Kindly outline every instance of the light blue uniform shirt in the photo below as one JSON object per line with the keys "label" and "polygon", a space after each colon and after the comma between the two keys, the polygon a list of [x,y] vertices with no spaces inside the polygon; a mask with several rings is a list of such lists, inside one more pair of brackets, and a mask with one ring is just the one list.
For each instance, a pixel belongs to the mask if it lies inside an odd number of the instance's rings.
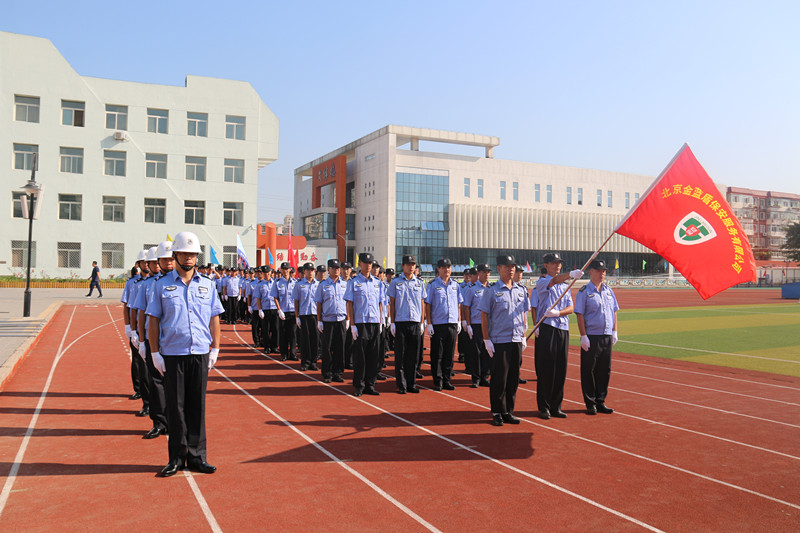
{"label": "light blue uniform shirt", "polygon": [[575,300],[575,312],[583,315],[586,335],[612,335],[614,323],[614,313],[620,309],[612,289],[604,283],[599,291],[594,284],[590,282],[578,291]]}
{"label": "light blue uniform shirt", "polygon": [[137,275],[127,280],[126,284],[125,284],[121,298],[121,302],[127,305],[129,299],[130,287],[142,276],[138,273]]}
{"label": "light blue uniform shirt", "polygon": [[393,279],[387,291],[388,298],[394,298],[395,312],[394,322],[422,322],[422,312],[423,302],[426,296],[426,290],[424,282],[419,278],[413,275],[409,281],[403,273]]}
{"label": "light blue uniform shirt", "polygon": [[371,323],[377,324],[382,322],[380,306],[384,299],[384,284],[374,276],[367,278],[360,273],[348,282],[344,296],[344,300],[353,302],[354,324]]}
{"label": "light blue uniform shirt", "polygon": [[[548,274],[542,278],[538,279],[536,285],[537,301],[538,299],[537,316],[540,319],[544,314],[563,292],[568,291],[554,309],[560,311],[573,305],[572,297],[567,289],[568,283],[564,282],[548,288],[548,283],[554,278]],[[553,318],[546,318],[543,323],[562,330],[569,330],[569,315]]]}
{"label": "light blue uniform shirt", "polygon": [[431,305],[431,322],[433,325],[448,324],[457,324],[459,321],[459,305],[463,303],[463,297],[458,283],[451,278],[446,286],[440,277],[436,277],[432,282],[428,284],[425,302]]}
{"label": "light blue uniform shirt", "polygon": [[[151,276],[147,278],[140,283],[141,286],[137,294],[135,304],[128,306],[133,309],[137,309],[141,311],[146,311],[152,292],[155,281],[164,276],[159,273],[156,277]],[[145,315],[145,339],[147,338],[149,325],[149,315]]]}
{"label": "light blue uniform shirt", "polygon": [[239,282],[239,278],[231,276],[226,278],[223,282],[224,294],[230,297],[235,297],[239,295],[239,288],[240,290]]}
{"label": "light blue uniform shirt", "polygon": [[187,286],[179,276],[176,270],[165,275],[155,282],[150,300],[147,307],[146,314],[160,319],[159,349],[162,355],[177,355],[204,354],[209,352],[212,339],[209,325],[211,319],[225,311],[216,293],[214,283],[194,271],[194,275]]}
{"label": "light blue uniform shirt", "polygon": [[318,281],[314,279],[310,282],[304,278],[294,285],[292,298],[297,301],[299,305],[299,309],[295,309],[299,316],[303,316],[312,315],[316,317],[316,302],[314,298],[317,289]]}
{"label": "light blue uniform shirt", "polygon": [[247,292],[251,299],[249,308],[254,311],[258,310],[256,303],[259,296],[258,287],[260,282],[257,278],[253,278],[247,285]]}
{"label": "light blue uniform shirt", "polygon": [[322,318],[323,322],[339,322],[347,319],[346,304],[344,300],[344,296],[347,286],[347,282],[340,277],[335,283],[330,277],[319,283],[315,295],[315,302],[322,305]]}
{"label": "light blue uniform shirt", "polygon": [[527,290],[524,286],[514,282],[509,290],[500,280],[493,285],[485,288],[477,309],[488,314],[488,323],[489,339],[494,343],[524,342],[527,325],[527,311],[531,308]]}
{"label": "light blue uniform shirt", "polygon": [[[141,277],[132,284],[129,291],[128,296],[128,300],[127,304],[129,308],[134,309],[134,305],[136,304],[140,290],[143,286],[143,285],[147,280],[152,278],[152,276],[148,276],[147,278]],[[138,326],[132,324],[131,326],[135,331]]]}
{"label": "light blue uniform shirt", "polygon": [[214,278],[213,280],[215,284],[216,288],[216,291],[220,294],[222,293],[223,283],[227,276],[221,276],[218,278]]}
{"label": "light blue uniform shirt", "polygon": [[488,285],[486,287],[479,282],[471,283],[464,291],[463,300],[463,305],[469,307],[470,311],[470,324],[481,324],[481,312],[478,308],[480,302],[483,294]]}
{"label": "light blue uniform shirt", "polygon": [[270,291],[270,296],[279,300],[280,308],[284,313],[289,312],[295,312],[294,305],[293,290],[296,282],[292,277],[288,281],[281,276],[273,285]]}
{"label": "light blue uniform shirt", "polygon": [[269,280],[263,280],[257,284],[256,297],[260,299],[261,310],[275,310],[277,307],[273,298],[270,294],[272,288],[275,283],[274,278]]}

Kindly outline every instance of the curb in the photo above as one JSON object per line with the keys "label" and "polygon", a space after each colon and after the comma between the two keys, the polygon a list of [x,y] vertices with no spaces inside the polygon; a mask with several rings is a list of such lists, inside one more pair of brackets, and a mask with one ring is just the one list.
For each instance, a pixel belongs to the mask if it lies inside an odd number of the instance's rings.
{"label": "curb", "polygon": [[26,358],[38,340],[47,329],[50,324],[50,320],[58,310],[63,305],[64,301],[58,301],[51,304],[36,318],[42,319],[44,323],[37,335],[29,338],[22,343],[0,367],[0,392],[2,392],[21,364]]}

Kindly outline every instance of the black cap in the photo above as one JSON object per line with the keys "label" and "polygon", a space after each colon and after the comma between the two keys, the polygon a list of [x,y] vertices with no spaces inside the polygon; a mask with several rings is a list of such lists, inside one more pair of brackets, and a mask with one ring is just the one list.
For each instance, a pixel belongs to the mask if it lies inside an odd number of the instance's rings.
{"label": "black cap", "polygon": [[267,273],[271,271],[271,267],[267,266],[262,266],[260,269],[261,272],[263,273]]}
{"label": "black cap", "polygon": [[592,261],[591,262],[588,268],[590,269],[601,270],[607,270],[606,266],[605,261],[596,259]]}
{"label": "black cap", "polygon": [[559,253],[555,252],[546,254],[545,255],[543,259],[543,263],[563,262],[563,261]]}
{"label": "black cap", "polygon": [[327,270],[327,268],[323,265],[318,265],[316,268],[316,272],[326,272]]}
{"label": "black cap", "polygon": [[452,266],[452,261],[448,258],[442,258],[437,261],[437,268],[441,267],[445,267]]}
{"label": "black cap", "polygon": [[339,268],[341,267],[340,263],[338,259],[329,259],[327,263],[328,268]]}
{"label": "black cap", "polygon": [[386,274],[389,275],[394,275],[395,273],[394,269],[392,268],[387,268],[385,271]]}
{"label": "black cap", "polygon": [[352,265],[348,262],[345,262],[341,264],[341,268],[348,269],[352,269]]}
{"label": "black cap", "polygon": [[363,252],[365,253],[360,253],[358,258],[360,263],[374,263],[375,261],[373,255],[370,253]]}
{"label": "black cap", "polygon": [[473,267],[469,269],[469,274],[472,275],[477,275],[477,268]]}
{"label": "black cap", "polygon": [[526,269],[520,264],[518,263],[515,265],[516,269],[517,270],[523,271]]}
{"label": "black cap", "polygon": [[464,268],[463,275],[469,275],[470,273],[470,268],[466,268],[465,270]]}
{"label": "black cap", "polygon": [[499,255],[496,259],[497,266],[508,265],[514,266],[516,262],[515,261],[514,257],[510,255]]}
{"label": "black cap", "polygon": [[290,269],[291,267],[290,263],[286,262],[282,262],[280,266],[281,269]]}
{"label": "black cap", "polygon": [[480,263],[475,266],[476,272],[484,271],[487,272],[491,272],[491,268],[490,267],[487,263]]}
{"label": "black cap", "polygon": [[414,255],[403,255],[402,258],[402,263],[403,265],[408,264],[416,264],[416,259]]}
{"label": "black cap", "polygon": [[312,270],[312,272],[315,268],[314,264],[310,262],[306,262],[308,263],[303,264],[301,268],[302,271],[308,270]]}

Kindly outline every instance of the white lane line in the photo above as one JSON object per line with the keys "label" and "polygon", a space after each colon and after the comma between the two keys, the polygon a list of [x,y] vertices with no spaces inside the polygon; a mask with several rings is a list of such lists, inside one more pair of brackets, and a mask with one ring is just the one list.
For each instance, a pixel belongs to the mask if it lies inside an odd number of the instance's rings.
{"label": "white lane line", "polygon": [[214,533],[222,533],[222,530],[211,511],[209,506],[195,480],[192,474],[185,470],[183,472],[199,505],[211,528]]}
{"label": "white lane line", "polygon": [[646,346],[665,348],[713,354],[721,355],[725,355],[778,362],[794,364],[800,364],[800,360],[794,360],[774,358],[765,357],[753,355],[715,351],[684,347],[647,343],[620,339],[619,339],[618,343],[628,343]]}
{"label": "white lane line", "polygon": [[241,341],[243,345],[266,358],[285,367],[293,372],[334,390],[341,394],[390,416],[420,430],[425,433],[438,438],[450,444],[510,470],[597,508],[640,526],[645,529],[652,531],[662,531],[655,527],[645,523],[621,512],[606,506],[530,473],[474,449],[417,424],[398,415],[368,402],[360,398],[355,397],[332,385],[326,384],[312,376],[299,371],[290,366],[271,357],[254,348],[243,339],[234,325],[234,331]]}

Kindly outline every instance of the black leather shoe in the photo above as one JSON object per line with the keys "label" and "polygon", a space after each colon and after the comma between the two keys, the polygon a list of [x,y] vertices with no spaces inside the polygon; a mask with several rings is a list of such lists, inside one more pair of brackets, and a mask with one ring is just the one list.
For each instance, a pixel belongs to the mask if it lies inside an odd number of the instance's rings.
{"label": "black leather shoe", "polygon": [[141,395],[139,392],[135,392],[135,393],[127,398],[130,400],[134,400],[141,399]]}
{"label": "black leather shoe", "polygon": [[416,374],[415,375],[416,379],[422,379],[423,377],[422,373],[418,371],[414,373]]}
{"label": "black leather shoe", "polygon": [[436,391],[442,391],[442,385],[440,384],[436,384],[433,389]]}
{"label": "black leather shoe", "polygon": [[503,418],[500,414],[494,414],[493,417],[492,421],[492,425],[497,426],[503,426],[504,423]]}
{"label": "black leather shoe", "polygon": [[478,386],[479,386],[477,382],[473,382],[472,384],[471,382],[470,388],[478,388]]}
{"label": "black leather shoe", "polygon": [[597,413],[598,412],[596,407],[594,406],[589,406],[591,407],[587,407],[587,415],[596,415]]}
{"label": "black leather shoe", "polygon": [[350,369],[354,369],[353,368],[352,364],[345,364],[345,369],[352,370]]}
{"label": "black leather shoe", "polygon": [[195,460],[187,461],[187,469],[196,472],[207,474],[213,474],[218,469],[214,466],[209,464],[205,461],[197,459],[199,460]]}
{"label": "black leather shoe", "polygon": [[521,378],[519,378],[518,381],[519,384],[527,384],[528,382],[528,380]]}
{"label": "black leather shoe", "polygon": [[355,397],[359,397],[362,396],[363,392],[361,389],[355,389],[353,394]]}
{"label": "black leather shoe", "polygon": [[388,378],[384,375],[380,373],[378,373],[376,377],[376,380],[379,381],[386,381],[387,379]]}
{"label": "black leather shoe", "polygon": [[162,469],[158,475],[160,477],[169,477],[175,475],[179,470],[183,469],[184,465],[184,461],[181,459],[171,459],[167,465]]}
{"label": "black leather shoe", "polygon": [[398,394],[406,394],[406,389],[400,388],[402,389],[398,389]]}
{"label": "black leather shoe", "polygon": [[490,382],[487,380],[482,380],[479,382],[479,386],[484,387],[490,387]]}
{"label": "black leather shoe", "polygon": [[413,387],[405,389],[407,390],[407,392],[416,394],[420,392],[420,390],[415,386]]}
{"label": "black leather shoe", "polygon": [[323,380],[324,383],[330,383],[332,382],[332,378],[328,376],[325,376]]}
{"label": "black leather shoe", "polygon": [[505,414],[501,415],[502,419],[505,423],[514,424],[520,424],[520,419],[515,417],[510,413]]}
{"label": "black leather shoe", "polygon": [[305,371],[309,370],[309,367],[307,365],[303,364],[301,364],[300,369],[301,371]]}
{"label": "black leather shoe", "polygon": [[142,408],[139,412],[135,413],[135,416],[140,417],[145,417],[149,415],[149,408],[145,408]]}
{"label": "black leather shoe", "polygon": [[316,364],[312,363],[309,367],[309,370],[315,371],[318,370],[318,366]]}
{"label": "black leather shoe", "polygon": [[614,409],[608,407],[604,404],[599,404],[597,407],[597,412],[605,414],[610,414],[614,412]]}
{"label": "black leather shoe", "polygon": [[551,414],[550,414],[549,410],[545,409],[539,412],[539,416],[541,419],[548,420],[551,418]]}
{"label": "black leather shoe", "polygon": [[344,380],[342,376],[337,374],[338,375],[334,375],[332,379],[333,382],[342,383],[344,382]]}
{"label": "black leather shoe", "polygon": [[373,388],[369,387],[364,389],[363,393],[369,395],[378,396],[381,394]]}
{"label": "black leather shoe", "polygon": [[442,389],[451,391],[454,390],[455,390],[455,386],[450,383],[446,383],[442,385]]}
{"label": "black leather shoe", "polygon": [[552,416],[558,418],[567,418],[567,414],[560,410],[558,410],[553,412],[552,411]]}
{"label": "black leather shoe", "polygon": [[166,434],[167,432],[166,428],[154,427],[146,433],[142,438],[147,440],[156,438],[161,435]]}

